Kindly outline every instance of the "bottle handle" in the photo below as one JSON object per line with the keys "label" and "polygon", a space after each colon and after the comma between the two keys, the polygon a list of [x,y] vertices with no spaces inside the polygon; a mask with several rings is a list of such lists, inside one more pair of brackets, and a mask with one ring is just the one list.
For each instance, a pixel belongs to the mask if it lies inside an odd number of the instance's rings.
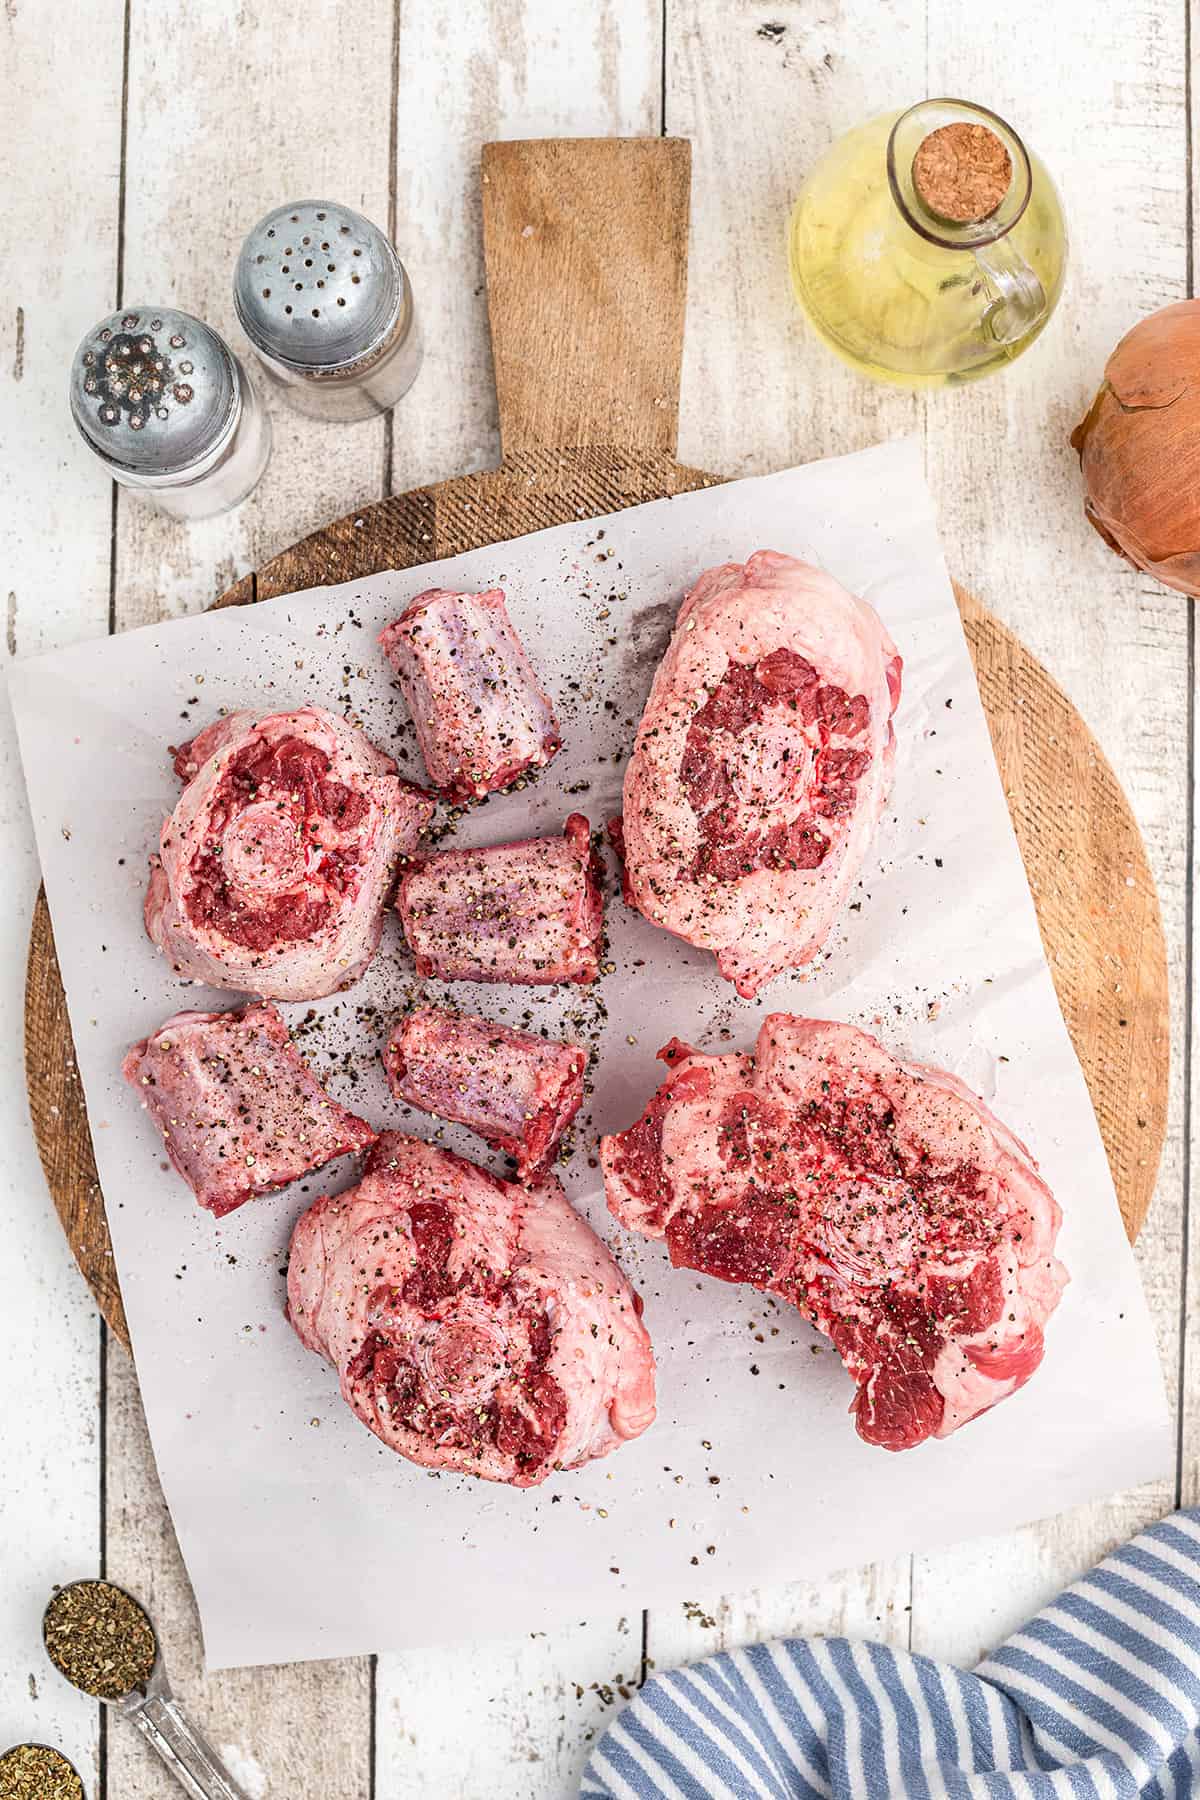
{"label": "bottle handle", "polygon": [[1009,344],[1025,338],[1047,311],[1046,293],[1038,276],[1011,245],[1006,237],[1001,237],[988,244],[973,247],[974,256],[984,276],[987,291],[991,297],[983,315],[984,326],[999,344]]}
{"label": "bottle handle", "polygon": [[122,1707],[192,1800],[248,1800],[243,1790],[234,1781],[211,1747],[191,1722],[178,1702],[168,1693],[151,1693],[138,1704]]}

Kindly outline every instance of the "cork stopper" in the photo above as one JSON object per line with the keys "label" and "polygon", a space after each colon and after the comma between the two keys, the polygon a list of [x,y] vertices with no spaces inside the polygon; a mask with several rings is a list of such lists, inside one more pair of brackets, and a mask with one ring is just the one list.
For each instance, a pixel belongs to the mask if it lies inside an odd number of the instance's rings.
{"label": "cork stopper", "polygon": [[918,196],[932,215],[955,224],[975,224],[992,216],[1008,192],[1012,175],[1012,161],[1008,150],[996,134],[983,125],[959,121],[942,127],[926,136],[917,149],[912,166],[912,179]]}

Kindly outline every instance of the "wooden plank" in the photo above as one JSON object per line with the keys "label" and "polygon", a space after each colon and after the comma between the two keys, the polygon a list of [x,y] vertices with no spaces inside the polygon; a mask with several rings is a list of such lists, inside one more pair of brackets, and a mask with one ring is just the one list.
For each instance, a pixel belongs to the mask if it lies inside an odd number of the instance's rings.
{"label": "wooden plank", "polygon": [[[657,134],[660,124],[661,52],[659,0],[582,0],[566,15],[549,0],[531,0],[505,14],[488,0],[426,0],[422,6],[401,7],[397,107],[397,242],[411,270],[426,332],[426,365],[411,400],[396,416],[392,480],[393,492],[495,463],[499,458],[498,420],[487,331],[478,160],[482,143],[512,137]],[[531,1800],[574,1791],[591,1738],[616,1694],[614,1675],[635,1678],[641,1667],[641,1620],[595,1620],[564,1637],[477,1648],[472,1654],[381,1655],[377,1673],[377,1792],[391,1800],[449,1792],[487,1793],[492,1800]]]}
{"label": "wooden plank", "polygon": [[244,574],[298,536],[383,493],[388,439],[383,419],[340,427],[306,419],[282,406],[259,373],[235,320],[232,298],[232,271],[242,237],[265,210],[291,197],[336,197],[386,226],[389,215],[392,0],[360,0],[351,32],[340,0],[316,0],[306,9],[302,36],[283,29],[279,12],[263,0],[240,6],[229,0],[196,11],[181,0],[131,0],[127,207],[123,304],[159,300],[200,315],[239,352],[271,408],[275,451],[263,481],[246,505],[219,518],[187,524],[168,520],[123,491],[117,532],[118,626],[124,628],[205,607]]}
{"label": "wooden plank", "polygon": [[[680,458],[723,475],[750,475],[853,449],[920,427],[923,403],[903,391],[868,385],[830,356],[802,320],[791,297],[784,248],[786,220],[804,173],[835,136],[910,92],[923,93],[923,6],[845,0],[817,9],[795,0],[765,8],[714,9],[702,0],[667,0],[666,129],[693,141],[692,235],[680,425]],[[816,1583],[801,1582],[705,1605],[700,1601],[650,1613],[647,1652],[657,1666],[670,1666],[724,1647],[790,1633],[848,1633],[903,1645],[908,1641],[909,1562],[903,1559]]]}
{"label": "wooden plank", "polygon": [[[0,13],[0,102],[7,167],[26,171],[26,179],[8,183],[5,219],[11,242],[37,246],[35,255],[10,260],[0,332],[0,415],[8,448],[0,478],[6,549],[0,588],[3,661],[106,632],[112,487],[71,431],[65,403],[67,373],[78,338],[110,306],[115,277],[120,128],[122,2],[97,0],[66,31],[47,31],[41,8],[10,0]],[[0,1360],[5,1370],[4,1456],[0,1458],[0,1530],[9,1578],[0,1584],[0,1748],[29,1738],[58,1745],[74,1761],[92,1792],[99,1764],[99,1709],[55,1676],[40,1645],[40,1615],[53,1583],[97,1571],[100,1559],[99,1332],[96,1311],[66,1249],[29,1134],[19,1075],[24,951],[39,874],[10,715],[0,706],[0,857],[6,872],[0,903],[0,927],[7,950],[0,979],[0,1030],[7,1054],[0,1106],[0,1136],[5,1148],[2,1191],[4,1301],[0,1309]]]}
{"label": "wooden plank", "polygon": [[661,0],[580,0],[568,10],[549,0],[530,0],[505,8],[490,0],[424,0],[420,6],[401,6],[397,140],[397,243],[411,273],[425,331],[426,361],[419,382],[396,415],[392,480],[393,493],[494,465],[500,456],[498,415],[487,322],[479,169],[481,144],[499,138],[657,134],[660,128]]}
{"label": "wooden plank", "polygon": [[[1188,602],[1134,573],[1107,551],[1083,519],[1077,461],[1065,440],[1100,379],[1107,353],[1136,317],[1185,292],[1188,259],[1182,8],[1172,0],[1143,0],[1097,13],[1070,44],[1070,107],[1061,105],[1062,64],[1031,60],[1028,46],[1044,37],[1044,8],[1025,0],[994,17],[975,14],[968,34],[954,0],[929,0],[928,92],[966,93],[991,105],[1023,132],[1056,176],[1072,234],[1072,262],[1059,315],[1033,350],[1006,374],[928,403],[928,468],[954,570],[1040,655],[1091,724],[1133,803],[1157,880],[1168,944],[1173,1001],[1168,1139],[1154,1204],[1136,1250],[1174,1397],[1180,1332],[1186,851],[1180,822],[1187,815]],[[1117,1541],[1173,1504],[1170,1479],[998,1539],[917,1560],[913,1588],[913,1647],[970,1662]],[[1090,1198],[1063,1194],[1064,1209]]]}
{"label": "wooden plank", "polygon": [[[230,278],[241,237],[265,209],[292,196],[334,196],[387,224],[390,201],[392,0],[359,0],[351,32],[339,0],[317,0],[306,10],[303,41],[282,27],[278,9],[261,0],[196,9],[182,0],[131,0],[124,303],[162,299],[196,312],[244,351],[233,315]],[[135,1379],[123,1352],[114,1347],[108,1360],[108,1558],[110,1574],[150,1598],[178,1689],[244,1776],[249,1794],[321,1792],[334,1800],[363,1800],[370,1787],[371,1697],[368,1659],[203,1677],[193,1604],[147,1446]],[[251,500],[236,513],[189,526],[166,520],[123,493],[119,505],[116,559],[118,629],[203,606],[294,535],[383,492],[387,436],[383,420],[350,426],[326,426],[284,410],[271,396],[276,448],[267,475]],[[136,1733],[113,1728],[109,1735],[109,1799],[169,1800],[172,1779],[149,1764]]]}
{"label": "wooden plank", "polygon": [[680,459],[725,476],[756,475],[822,456],[844,453],[921,427],[922,402],[903,390],[870,385],[830,355],[808,327],[791,296],[784,237],[791,207],[807,170],[838,134],[924,88],[924,6],[901,0],[836,0],[817,8],[802,0],[761,7],[715,8],[701,0],[667,0],[666,130],[693,142],[692,232],[679,445]]}
{"label": "wooden plank", "polygon": [[[524,449],[590,444],[673,453],[676,445],[686,283],[691,148],[682,138],[511,141],[486,145],[482,159],[483,217],[491,339],[504,455],[510,457]],[[569,334],[560,330],[564,313],[572,320]]]}

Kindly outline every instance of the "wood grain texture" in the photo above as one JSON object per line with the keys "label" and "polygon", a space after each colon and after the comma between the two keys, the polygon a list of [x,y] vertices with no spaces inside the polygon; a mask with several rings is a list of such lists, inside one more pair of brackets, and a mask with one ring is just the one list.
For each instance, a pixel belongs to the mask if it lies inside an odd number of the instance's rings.
{"label": "wood grain texture", "polygon": [[213,0],[198,9],[182,0],[130,0],[126,208],[122,305],[154,298],[195,313],[216,328],[242,357],[271,414],[275,449],[265,475],[248,504],[215,518],[185,523],[168,518],[122,490],[117,513],[114,627],[125,629],[198,610],[275,551],[365,499],[385,494],[390,424],[380,417],[345,426],[306,419],[286,407],[262,376],[236,321],[232,296],[232,266],[243,236],[267,209],[294,197],[332,197],[387,227],[391,208],[393,0],[358,0],[350,32],[344,0],[308,0],[301,25],[264,0]]}
{"label": "wood grain texture", "polygon": [[[399,492],[495,465],[500,460],[499,420],[488,331],[479,146],[493,139],[652,135],[659,132],[662,55],[662,0],[576,0],[568,11],[549,0],[426,0],[399,7],[396,52],[396,238],[414,281],[427,351],[420,380],[395,414],[390,491]],[[312,526],[338,515],[331,507]]]}
{"label": "wood grain texture", "polygon": [[[116,196],[120,163],[122,0],[96,0],[68,22],[49,26],[44,7],[9,0],[0,10],[0,101],[6,245],[0,325],[0,503],[4,555],[0,583],[0,664],[106,634],[108,619],[112,486],[73,432],[65,403],[66,372],[80,336],[112,306],[117,256]],[[93,1298],[78,1278],[48,1197],[30,1131],[21,1071],[24,956],[40,875],[10,710],[0,697],[0,1041],[7,1053],[0,1088],[0,1444],[0,1748],[29,1738],[59,1746],[76,1764],[92,1796],[100,1767],[100,1708],[53,1675],[41,1647],[40,1616],[53,1583],[95,1571],[101,1548],[100,1327]]]}
{"label": "wood grain texture", "polygon": [[956,591],[1012,819],[1036,906],[1043,944],[1062,1009],[1088,1082],[1128,1234],[1133,1241],[1144,1223],[1154,1191],[1166,1130],[1170,1042],[1166,951],[1157,892],[1136,821],[1107,760],[1067,696],[1018,639],[960,586]]}
{"label": "wood grain texture", "polygon": [[106,1323],[128,1350],[129,1335],[92,1147],[85,1102],[54,944],[51,920],[43,888],[37,894],[31,932],[25,994],[25,1074],[32,1125],[49,1191],[77,1263]]}
{"label": "wood grain texture", "polygon": [[692,230],[679,444],[682,459],[729,477],[765,473],[819,457],[843,454],[923,427],[922,399],[899,388],[868,384],[825,350],[809,331],[792,298],[786,258],[786,223],[803,176],[835,137],[875,114],[926,94],[923,0],[781,0],[773,6],[713,6],[710,0],[668,0],[664,129],[693,143]]}
{"label": "wood grain texture", "polygon": [[533,447],[606,444],[673,453],[677,440],[679,384],[686,289],[691,144],[679,138],[488,143],[482,155],[483,221],[490,325],[504,456]]}

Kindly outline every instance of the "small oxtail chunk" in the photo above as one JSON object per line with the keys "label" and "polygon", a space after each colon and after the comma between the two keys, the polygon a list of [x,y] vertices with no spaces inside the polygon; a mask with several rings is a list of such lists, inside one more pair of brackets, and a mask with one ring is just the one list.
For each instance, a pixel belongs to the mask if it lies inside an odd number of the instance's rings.
{"label": "small oxtail chunk", "polygon": [[224,1013],[182,1012],[128,1052],[121,1069],[127,1082],[139,1093],[164,1142],[170,1161],[204,1208],[221,1217],[252,1199],[294,1181],[340,1156],[365,1149],[376,1141],[376,1131],[329,1096],[297,1051],[275,1006],[262,1004]]}
{"label": "small oxtail chunk", "polygon": [[598,865],[591,846],[588,820],[578,813],[567,817],[562,837],[533,839],[474,850],[448,851],[419,861],[402,873],[396,904],[421,977],[537,985],[592,982],[598,975],[603,912]]}
{"label": "small oxtail chunk", "polygon": [[509,786],[529,771],[547,765],[562,742],[553,710],[508,616],[502,589],[472,595],[436,589],[420,594],[378,639],[396,674],[410,710],[431,784],[449,801],[466,801]]}
{"label": "small oxtail chunk", "polygon": [[384,1050],[385,1071],[396,1097],[437,1117],[465,1125],[494,1148],[514,1157],[520,1182],[535,1181],[551,1162],[562,1136],[582,1103],[586,1054],[581,1048],[445,1009],[424,1006],[402,1020],[394,1029]]}

